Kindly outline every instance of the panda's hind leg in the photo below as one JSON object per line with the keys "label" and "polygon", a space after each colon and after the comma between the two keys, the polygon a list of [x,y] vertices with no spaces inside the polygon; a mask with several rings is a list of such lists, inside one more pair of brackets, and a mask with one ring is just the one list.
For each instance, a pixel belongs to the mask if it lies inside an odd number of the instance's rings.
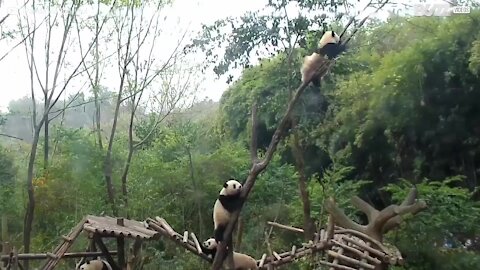
{"label": "panda's hind leg", "polygon": [[223,238],[226,227],[225,225],[218,225],[216,229],[214,231],[214,237],[217,242],[219,242],[223,241]]}

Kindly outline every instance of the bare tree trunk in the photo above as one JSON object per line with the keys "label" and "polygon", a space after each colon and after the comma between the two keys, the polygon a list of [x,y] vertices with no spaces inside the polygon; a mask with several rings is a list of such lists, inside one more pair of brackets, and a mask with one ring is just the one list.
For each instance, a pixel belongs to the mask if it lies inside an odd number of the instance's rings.
{"label": "bare tree trunk", "polygon": [[[36,157],[38,142],[39,141],[40,129],[43,123],[44,119],[43,118],[37,127],[36,126],[31,148],[28,166],[27,177],[27,186],[28,200],[27,207],[24,220],[24,253],[30,253],[30,248],[31,236],[33,224],[34,216],[35,204],[34,189],[33,185],[34,169],[34,165]],[[24,269],[27,270],[29,269],[29,265],[28,260],[24,262]]]}
{"label": "bare tree trunk", "polygon": [[[100,150],[103,150],[103,144],[101,130],[101,109],[100,104],[98,98],[98,94],[100,90],[99,83],[99,44],[98,39],[95,43],[95,49],[94,53],[95,61],[95,76],[93,88],[94,95],[95,109],[95,115],[94,117],[95,121],[97,138]],[[99,33],[99,21],[100,5],[100,1],[98,1],[97,6],[97,12],[95,18],[95,28],[96,33]]]}
{"label": "bare tree trunk", "polygon": [[[46,173],[47,167],[48,169],[49,155],[49,122],[48,115],[45,120],[44,129],[44,150],[43,165],[44,173]],[[49,107],[48,100],[48,94],[49,93],[45,92],[45,99],[44,108],[48,108]]]}
{"label": "bare tree trunk", "polygon": [[[112,211],[114,215],[118,215],[118,211],[115,202],[115,193],[113,185],[112,176],[113,169],[112,158],[112,153],[114,140],[117,127],[117,124],[120,110],[120,106],[123,101],[122,95],[124,90],[128,64],[131,62],[132,56],[130,55],[132,36],[134,21],[134,5],[132,4],[127,10],[127,17],[130,10],[132,22],[130,24],[130,28],[128,33],[128,37],[126,45],[126,50],[123,61],[119,60],[119,63],[122,63],[120,67],[120,81],[118,93],[115,108],[112,127],[111,129],[107,151],[104,162],[105,166],[104,170],[104,174],[107,187],[107,193],[109,201],[111,205]],[[117,45],[118,56],[120,60],[121,55],[120,51],[121,45],[121,38],[122,37],[118,36],[119,42]],[[117,33],[120,35],[122,33]]]}
{"label": "bare tree trunk", "polygon": [[[36,102],[34,92],[34,55],[33,51],[35,42],[35,34],[32,34],[30,41],[30,47],[31,49],[29,62],[30,78],[31,93],[32,103],[32,126],[34,130],[34,134],[32,142],[28,166],[27,173],[27,190],[28,198],[27,207],[24,218],[24,234],[23,238],[24,250],[25,253],[29,253],[30,251],[31,234],[33,223],[35,204],[34,192],[33,183],[33,171],[40,130],[39,129],[36,122],[37,121]],[[27,270],[29,269],[29,262],[28,260],[24,262],[24,269]],[[35,10],[35,0],[32,3],[33,10]],[[26,46],[26,51],[28,56],[28,50]],[[34,25],[36,24],[34,15]]]}
{"label": "bare tree trunk", "polygon": [[305,173],[305,164],[303,154],[303,150],[299,142],[299,138],[298,131],[295,129],[297,125],[297,120],[293,118],[292,122],[293,138],[291,145],[292,152],[295,159],[295,166],[298,173],[298,184],[300,196],[302,201],[303,211],[303,216],[304,237],[306,241],[313,240],[315,231],[315,225],[311,217],[311,206],[308,192],[307,187],[307,181]]}
{"label": "bare tree trunk", "polygon": [[[47,169],[49,161],[49,120],[49,114],[67,88],[71,80],[78,75],[78,71],[85,58],[91,49],[93,45],[91,45],[82,57],[82,62],[75,65],[71,73],[67,74],[63,87],[59,87],[57,82],[63,67],[67,66],[65,62],[66,55],[68,50],[66,46],[73,23],[76,19],[76,13],[81,5],[78,1],[70,2],[69,10],[60,8],[52,10],[50,1],[47,7],[41,6],[47,14],[45,19],[47,35],[45,41],[45,58],[40,58],[45,60],[45,76],[43,81],[39,75],[38,64],[41,62],[35,60],[35,35],[34,33],[29,37],[24,34],[23,29],[25,25],[29,33],[31,26],[28,17],[32,10],[28,10],[29,6],[24,4],[26,17],[26,25],[21,18],[19,21],[21,31],[23,36],[30,75],[30,80],[32,107],[32,119],[33,135],[27,172],[27,185],[28,201],[24,221],[24,252],[29,254],[35,207],[35,198],[33,182],[35,163],[40,135],[43,126],[45,134],[44,165],[44,169]],[[53,53],[50,49],[51,43],[51,34],[55,29],[59,25],[63,26],[63,35],[60,44],[54,70],[52,83],[49,83],[50,54]],[[44,108],[40,119],[37,119],[37,115],[34,78],[36,78],[39,85],[42,90],[44,99]],[[36,10],[35,1],[32,1],[31,6],[33,10],[33,28],[38,28],[41,24],[37,26],[35,12]],[[25,270],[29,270],[29,263],[25,260],[24,267]],[[64,19],[62,23],[57,22],[60,18]],[[58,16],[61,13],[66,16]]]}
{"label": "bare tree trunk", "polygon": [[128,133],[128,152],[127,159],[125,163],[124,168],[121,179],[122,185],[122,193],[127,219],[128,217],[128,200],[127,179],[129,170],[134,150],[133,135],[133,127],[136,109],[136,104],[132,104],[133,107],[132,110],[130,117]]}

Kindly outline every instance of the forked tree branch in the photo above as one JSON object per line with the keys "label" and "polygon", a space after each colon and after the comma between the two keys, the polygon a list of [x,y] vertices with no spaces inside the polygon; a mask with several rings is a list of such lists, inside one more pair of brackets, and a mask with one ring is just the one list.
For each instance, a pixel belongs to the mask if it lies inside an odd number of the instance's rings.
{"label": "forked tree branch", "polygon": [[352,198],[352,204],[367,215],[368,219],[368,225],[362,225],[355,222],[345,215],[342,209],[339,208],[331,198],[327,199],[325,203],[326,210],[334,217],[335,221],[339,226],[361,232],[369,236],[378,241],[382,242],[383,236],[385,233],[399,225],[402,221],[402,215],[409,214],[415,215],[416,214],[427,207],[427,204],[423,200],[416,201],[417,192],[416,188],[412,188],[402,204],[398,205],[391,205],[380,211],[376,210],[370,205],[356,196]]}

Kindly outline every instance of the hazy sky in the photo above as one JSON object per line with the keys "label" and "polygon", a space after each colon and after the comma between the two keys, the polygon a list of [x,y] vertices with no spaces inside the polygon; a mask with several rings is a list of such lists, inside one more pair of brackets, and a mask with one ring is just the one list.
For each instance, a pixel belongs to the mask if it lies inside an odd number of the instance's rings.
{"label": "hazy sky", "polygon": [[[214,0],[176,0],[172,9],[168,16],[172,25],[176,25],[178,17],[182,26],[192,31],[199,29],[201,23],[208,23],[227,16],[238,16],[249,10],[257,10],[265,5],[265,0],[250,0],[236,1]],[[13,51],[0,64],[0,77],[3,85],[0,90],[0,110],[5,111],[9,102],[13,99],[17,99],[29,95],[30,87],[29,79],[30,75],[28,68],[25,50],[24,46],[19,46]],[[210,71],[205,74],[206,79],[201,85],[204,90],[198,98],[207,97],[214,100],[218,100],[223,92],[227,87],[224,77],[217,81],[214,73]],[[5,22],[6,26],[4,30],[18,22],[17,15],[17,8],[24,0],[8,0],[3,2],[0,8],[0,18],[8,12],[12,15]],[[15,43],[20,39],[16,39],[8,44],[4,42],[0,42],[0,55],[2,55]],[[38,35],[45,35],[45,31],[37,31]],[[118,77],[118,72],[114,72],[112,76]],[[176,38],[172,38],[172,43],[176,42]],[[41,14],[37,18],[42,18]],[[173,32],[177,29],[171,29]]]}

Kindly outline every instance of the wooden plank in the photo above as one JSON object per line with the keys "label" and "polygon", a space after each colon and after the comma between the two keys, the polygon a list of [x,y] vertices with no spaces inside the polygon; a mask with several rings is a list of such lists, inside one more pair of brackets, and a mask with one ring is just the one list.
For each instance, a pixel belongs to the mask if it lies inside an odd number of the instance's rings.
{"label": "wooden plank", "polygon": [[123,218],[103,217],[91,216],[86,216],[87,223],[85,227],[85,230],[95,233],[105,234],[106,235],[110,234],[112,235],[119,236],[124,235],[124,237],[135,238],[150,239],[156,237],[158,233],[145,227],[144,223],[139,221],[131,220]]}

